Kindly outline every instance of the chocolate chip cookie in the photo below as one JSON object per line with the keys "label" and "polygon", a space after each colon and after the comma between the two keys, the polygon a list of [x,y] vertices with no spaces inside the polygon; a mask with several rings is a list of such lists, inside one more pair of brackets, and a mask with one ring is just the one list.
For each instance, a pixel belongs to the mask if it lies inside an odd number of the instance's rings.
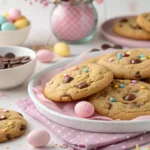
{"label": "chocolate chip cookie", "polygon": [[128,38],[139,40],[150,40],[150,33],[146,31],[139,26],[136,21],[136,17],[132,17],[130,18],[125,18],[118,20],[115,24],[114,23],[113,30],[115,33]]}
{"label": "chocolate chip cookie", "polygon": [[94,95],[90,97],[89,98],[89,102],[91,102],[94,106],[96,112],[101,115],[109,117],[113,119],[130,120],[140,116],[149,115],[150,115],[150,85],[144,82],[135,80],[114,80],[110,85],[103,90]]}
{"label": "chocolate chip cookie", "polygon": [[150,32],[150,13],[144,13],[140,15],[137,17],[137,22],[139,26],[148,32]]}
{"label": "chocolate chip cookie", "polygon": [[8,110],[1,108],[0,109],[0,143],[5,142],[9,140],[11,140],[15,138],[19,137],[25,133],[27,126],[26,120],[23,118],[22,114],[19,113],[14,111]]}
{"label": "chocolate chip cookie", "polygon": [[45,97],[53,101],[64,102],[72,101],[81,99],[91,95],[103,89],[111,83],[113,79],[113,73],[103,66],[95,63],[91,63],[87,64],[83,64],[69,68],[65,70],[57,75],[52,79],[50,81],[46,86],[44,90],[44,93]]}
{"label": "chocolate chip cookie", "polygon": [[105,66],[106,67],[114,73],[114,77],[116,78],[127,79],[136,79],[149,78],[150,76],[150,50],[142,49],[135,49],[133,50],[127,50],[117,51],[106,55],[101,58],[98,63]]}

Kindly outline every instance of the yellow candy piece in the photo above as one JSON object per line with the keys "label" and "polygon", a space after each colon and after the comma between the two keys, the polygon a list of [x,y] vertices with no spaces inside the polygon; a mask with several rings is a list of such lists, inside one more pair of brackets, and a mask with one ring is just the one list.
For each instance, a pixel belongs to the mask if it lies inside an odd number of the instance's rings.
{"label": "yellow candy piece", "polygon": [[21,20],[22,19],[26,19],[26,20],[28,19],[24,16],[22,16],[18,19]]}
{"label": "yellow candy piece", "polygon": [[9,16],[8,13],[4,13],[3,16],[8,17]]}
{"label": "yellow candy piece", "polygon": [[150,56],[146,57],[149,59],[150,59]]}
{"label": "yellow candy piece", "polygon": [[131,54],[131,52],[129,51],[127,52],[125,53],[127,54]]}
{"label": "yellow candy piece", "polygon": [[66,57],[70,55],[70,50],[69,46],[65,43],[64,43],[60,42],[62,43],[57,43],[54,47],[54,52],[58,55],[64,57]]}
{"label": "yellow candy piece", "polygon": [[113,87],[117,89],[119,86],[117,85],[113,85],[115,86]]}
{"label": "yellow candy piece", "polygon": [[14,23],[16,27],[16,28],[21,29],[27,26],[28,26],[28,21],[25,19],[20,19],[16,21],[14,22],[16,23]]}
{"label": "yellow candy piece", "polygon": [[148,88],[145,86],[141,86],[140,89],[142,90]]}
{"label": "yellow candy piece", "polygon": [[143,61],[147,60],[147,58],[146,57],[142,57],[142,58],[139,59]]}

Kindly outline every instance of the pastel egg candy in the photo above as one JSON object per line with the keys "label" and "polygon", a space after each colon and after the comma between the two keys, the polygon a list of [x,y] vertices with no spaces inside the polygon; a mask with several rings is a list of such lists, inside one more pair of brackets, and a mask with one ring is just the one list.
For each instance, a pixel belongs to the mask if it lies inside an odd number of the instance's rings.
{"label": "pastel egg candy", "polygon": [[50,135],[46,130],[40,129],[38,130],[32,131],[32,132],[28,134],[27,139],[28,143],[35,147],[43,147],[47,145],[49,143],[50,139]]}
{"label": "pastel egg candy", "polygon": [[7,20],[5,16],[0,15],[0,25],[1,25],[6,22],[7,22]]}
{"label": "pastel egg candy", "polygon": [[9,22],[7,22],[1,25],[1,30],[3,31],[7,31],[16,30],[16,28],[14,24]]}
{"label": "pastel egg candy", "polygon": [[14,20],[15,20],[19,19],[22,15],[21,16],[21,11],[19,9],[13,8],[14,9],[10,9],[8,12],[8,15]]}
{"label": "pastel egg candy", "polygon": [[60,42],[62,43],[57,43],[54,47],[54,52],[58,55],[64,57],[66,57],[70,55],[70,50],[69,46],[65,43],[64,43]]}
{"label": "pastel egg candy", "polygon": [[93,115],[94,113],[94,107],[91,103],[86,101],[84,101],[77,103],[75,106],[75,112],[78,116],[83,118],[87,118]]}
{"label": "pastel egg candy", "polygon": [[14,23],[16,27],[16,28],[21,29],[27,26],[28,26],[28,21],[25,19],[20,19],[16,21],[14,22],[16,23]]}
{"label": "pastel egg candy", "polygon": [[44,50],[39,50],[37,53],[37,59],[41,62],[43,63],[47,63],[51,62],[54,57],[54,53],[49,50],[43,49]]}

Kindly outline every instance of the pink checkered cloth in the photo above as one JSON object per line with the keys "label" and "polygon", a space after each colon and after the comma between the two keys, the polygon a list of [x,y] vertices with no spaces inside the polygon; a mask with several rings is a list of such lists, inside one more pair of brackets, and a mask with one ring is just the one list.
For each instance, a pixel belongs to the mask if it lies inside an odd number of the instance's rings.
{"label": "pink checkered cloth", "polygon": [[150,143],[150,133],[143,132],[139,133],[129,133],[121,134],[115,133],[117,134],[99,133],[87,132],[70,128],[57,124],[50,120],[49,120],[41,114],[38,111],[30,99],[26,99],[24,100],[19,100],[16,102],[18,106],[22,109],[29,115],[36,119],[45,125],[50,130],[59,138],[69,145],[71,147],[75,149],[76,150],[88,150],[92,149],[103,150],[127,150],[131,148],[135,148],[137,144],[138,146],[143,145],[147,143]]}

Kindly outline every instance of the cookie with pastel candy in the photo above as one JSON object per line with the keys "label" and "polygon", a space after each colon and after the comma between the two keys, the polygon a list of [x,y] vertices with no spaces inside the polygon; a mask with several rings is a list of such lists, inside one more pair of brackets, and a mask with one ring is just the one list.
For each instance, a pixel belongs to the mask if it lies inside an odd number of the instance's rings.
{"label": "cookie with pastel candy", "polygon": [[3,31],[10,31],[24,28],[28,26],[29,24],[29,22],[27,18],[23,16],[21,11],[19,9],[13,8],[11,9],[7,12],[2,15],[0,15],[0,30]]}

